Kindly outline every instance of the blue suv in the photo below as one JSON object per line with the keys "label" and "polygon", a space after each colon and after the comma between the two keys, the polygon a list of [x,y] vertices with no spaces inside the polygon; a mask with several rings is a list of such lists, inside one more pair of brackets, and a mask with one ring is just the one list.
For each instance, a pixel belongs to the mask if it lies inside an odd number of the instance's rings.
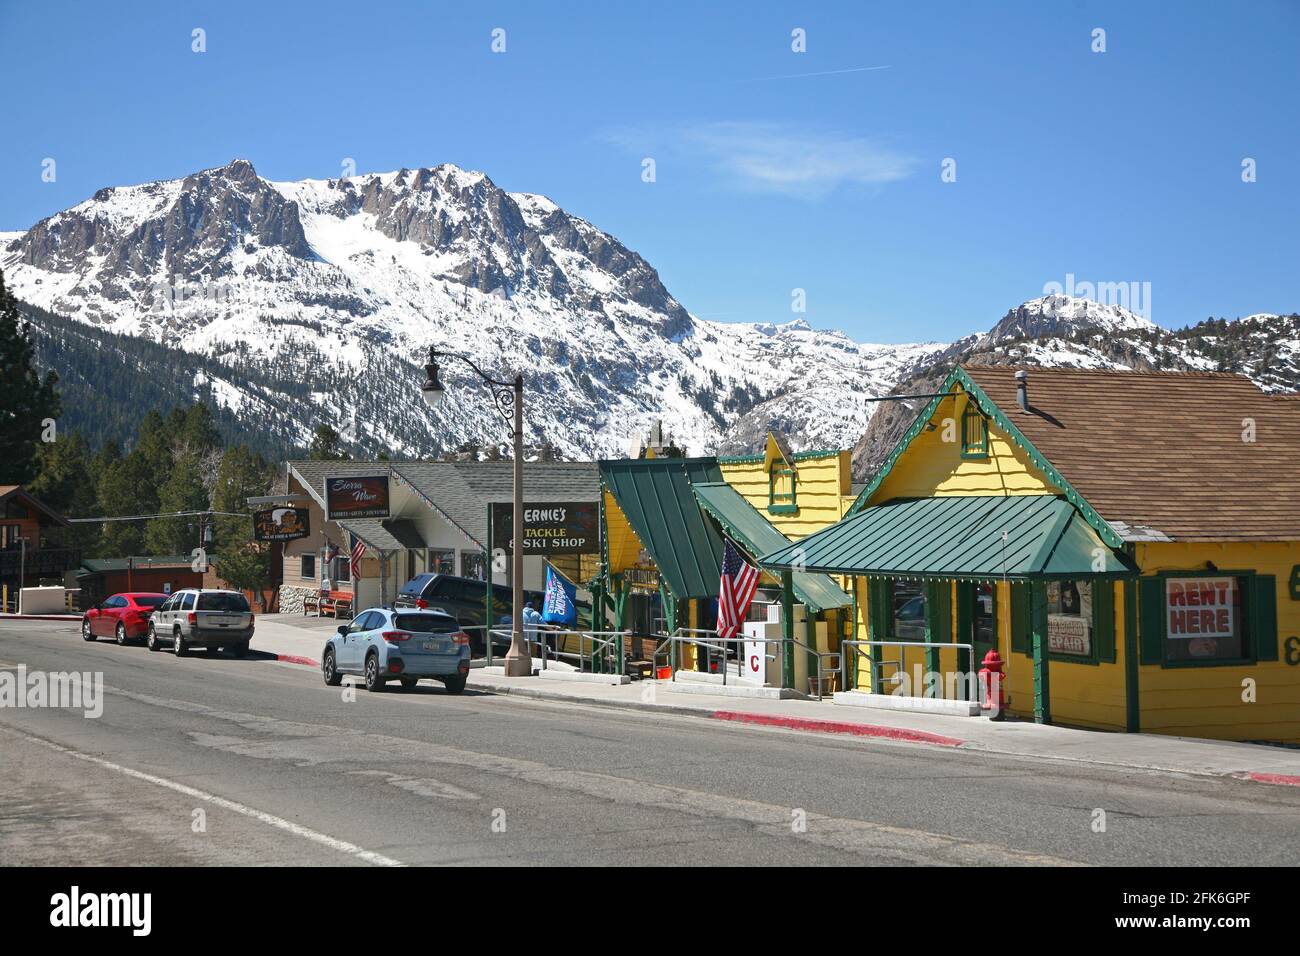
{"label": "blue suv", "polygon": [[329,638],[322,654],[322,668],[325,684],[337,687],[345,674],[362,676],[367,691],[382,691],[390,680],[399,680],[404,689],[413,689],[421,678],[436,678],[453,694],[463,692],[470,667],[470,639],[454,617],[440,611],[379,608],[362,610],[350,623],[339,626],[338,632]]}

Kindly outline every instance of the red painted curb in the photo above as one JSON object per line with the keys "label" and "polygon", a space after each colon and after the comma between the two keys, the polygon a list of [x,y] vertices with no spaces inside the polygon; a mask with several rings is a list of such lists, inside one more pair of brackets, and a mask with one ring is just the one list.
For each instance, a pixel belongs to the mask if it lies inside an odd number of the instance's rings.
{"label": "red painted curb", "polygon": [[320,666],[319,662],[309,658],[292,655],[276,654],[275,659],[279,662],[315,667]]}
{"label": "red painted curb", "polygon": [[715,711],[710,716],[714,719],[781,727],[804,731],[874,737],[952,747],[962,746],[967,741],[922,731],[878,725],[830,721],[808,718],[800,718],[729,711]]}
{"label": "red painted curb", "polygon": [[38,620],[47,621],[80,622],[83,616],[77,615],[29,615],[7,614],[5,615],[0,615],[0,622],[9,621]]}
{"label": "red painted curb", "polygon": [[1248,772],[1238,776],[1257,782],[1300,787],[1300,775],[1292,775],[1263,772]]}

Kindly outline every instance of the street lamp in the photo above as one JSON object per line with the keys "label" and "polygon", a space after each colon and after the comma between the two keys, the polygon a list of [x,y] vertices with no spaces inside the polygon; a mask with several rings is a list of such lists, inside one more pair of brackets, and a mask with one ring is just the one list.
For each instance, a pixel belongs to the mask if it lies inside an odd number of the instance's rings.
{"label": "street lamp", "polygon": [[[519,373],[510,381],[497,380],[488,375],[466,356],[454,353],[439,352],[430,346],[425,382],[422,386],[422,396],[429,408],[437,408],[446,397],[446,389],[439,379],[438,356],[458,358],[470,366],[490,388],[497,410],[511,427],[514,456],[513,479],[513,515],[512,524],[514,539],[512,559],[512,617],[511,646],[505,658],[505,674],[509,676],[531,676],[531,651],[524,639],[523,622],[523,554],[522,546],[523,510],[523,434],[522,430],[523,376]],[[486,640],[491,641],[491,620],[488,620]],[[486,573],[491,574],[491,555]]]}

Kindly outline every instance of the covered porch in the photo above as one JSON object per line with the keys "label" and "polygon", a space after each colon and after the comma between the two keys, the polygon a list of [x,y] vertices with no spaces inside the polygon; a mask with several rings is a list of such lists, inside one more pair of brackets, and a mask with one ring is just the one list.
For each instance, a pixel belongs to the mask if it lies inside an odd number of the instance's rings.
{"label": "covered porch", "polygon": [[854,606],[854,638],[846,648],[846,670],[853,685],[865,692],[923,699],[973,700],[974,674],[988,652],[995,649],[1002,660],[1012,713],[1051,723],[1051,663],[1115,661],[1116,582],[1137,575],[1131,558],[1105,543],[1072,502],[1054,494],[1014,496],[954,495],[892,500],[869,507],[801,541],[762,556],[761,565],[773,571],[823,572],[849,578]]}

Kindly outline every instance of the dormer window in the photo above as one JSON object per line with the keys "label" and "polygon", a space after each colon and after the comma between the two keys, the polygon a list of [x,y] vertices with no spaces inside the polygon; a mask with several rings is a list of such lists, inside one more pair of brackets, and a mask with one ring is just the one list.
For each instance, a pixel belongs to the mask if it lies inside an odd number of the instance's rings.
{"label": "dormer window", "polygon": [[768,512],[774,514],[785,514],[797,512],[796,483],[796,474],[793,467],[782,459],[777,459],[772,462],[769,474],[769,499]]}
{"label": "dormer window", "polygon": [[961,458],[966,459],[988,459],[989,451],[988,420],[980,410],[976,402],[968,399],[962,418],[962,445]]}

